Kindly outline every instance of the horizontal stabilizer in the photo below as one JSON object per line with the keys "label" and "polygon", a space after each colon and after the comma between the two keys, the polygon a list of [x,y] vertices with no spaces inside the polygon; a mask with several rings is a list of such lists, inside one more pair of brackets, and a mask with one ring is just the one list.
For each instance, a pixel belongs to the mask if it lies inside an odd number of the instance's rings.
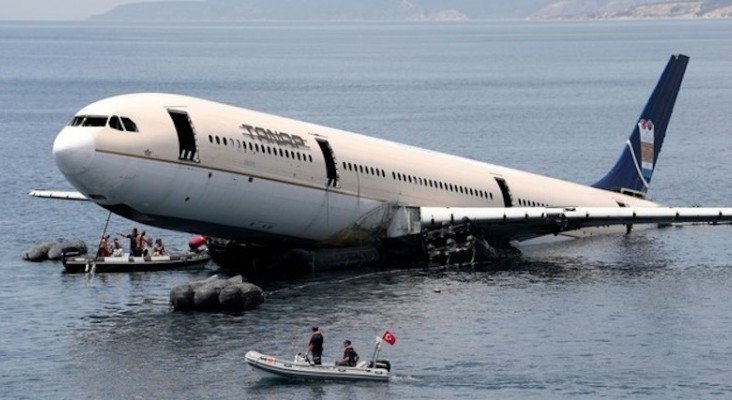
{"label": "horizontal stabilizer", "polygon": [[47,198],[64,200],[87,201],[89,200],[84,195],[79,192],[69,191],[60,191],[38,190],[33,190],[28,193],[31,197]]}

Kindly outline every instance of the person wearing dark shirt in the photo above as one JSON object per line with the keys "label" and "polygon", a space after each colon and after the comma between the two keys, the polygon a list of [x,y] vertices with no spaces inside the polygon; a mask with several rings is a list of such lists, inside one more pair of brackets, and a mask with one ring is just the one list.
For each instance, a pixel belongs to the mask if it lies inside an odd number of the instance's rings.
{"label": "person wearing dark shirt", "polygon": [[141,256],[141,252],[138,247],[138,236],[139,236],[137,228],[133,228],[131,234],[120,234],[120,236],[130,239],[130,253],[134,256]]}
{"label": "person wearing dark shirt", "polygon": [[316,326],[312,328],[312,334],[308,346],[308,353],[312,354],[313,362],[316,365],[321,365],[321,359],[323,351],[323,345],[324,339],[319,327]]}
{"label": "person wearing dark shirt", "polygon": [[344,366],[355,367],[359,359],[359,356],[353,348],[350,340],[344,340],[344,349],[343,358],[335,363],[339,366]]}

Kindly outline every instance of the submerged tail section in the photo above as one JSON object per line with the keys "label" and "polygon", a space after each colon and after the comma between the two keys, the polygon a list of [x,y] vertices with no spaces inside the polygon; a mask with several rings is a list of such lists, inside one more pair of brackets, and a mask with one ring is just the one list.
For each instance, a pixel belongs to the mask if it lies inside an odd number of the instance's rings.
{"label": "submerged tail section", "polygon": [[671,57],[653,92],[639,118],[619,158],[613,168],[601,179],[592,186],[597,188],[633,194],[644,197],[648,189],[655,166],[665,137],[666,131],[689,58],[680,54]]}

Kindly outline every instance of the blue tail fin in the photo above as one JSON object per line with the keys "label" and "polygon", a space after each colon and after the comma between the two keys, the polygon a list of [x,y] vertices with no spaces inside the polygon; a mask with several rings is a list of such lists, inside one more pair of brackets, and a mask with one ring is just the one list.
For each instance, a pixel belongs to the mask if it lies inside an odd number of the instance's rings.
{"label": "blue tail fin", "polygon": [[655,166],[665,137],[666,131],[689,58],[680,54],[671,56],[665,69],[638,120],[619,158],[613,168],[601,179],[592,186],[597,188],[633,194],[644,197],[648,189]]}

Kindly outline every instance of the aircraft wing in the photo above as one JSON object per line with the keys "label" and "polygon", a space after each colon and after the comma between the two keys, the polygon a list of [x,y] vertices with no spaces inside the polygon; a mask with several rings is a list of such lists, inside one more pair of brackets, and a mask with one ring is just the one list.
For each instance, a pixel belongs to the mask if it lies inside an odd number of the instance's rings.
{"label": "aircraft wing", "polygon": [[79,192],[69,191],[60,191],[38,190],[31,190],[28,194],[33,197],[46,198],[66,200],[84,201],[88,201],[89,199]]}
{"label": "aircraft wing", "polygon": [[537,207],[483,208],[420,207],[422,226],[454,222],[459,222],[466,218],[472,223],[481,227],[488,236],[503,240],[521,240],[547,234],[554,234],[584,228],[616,225],[685,223],[696,222],[713,224],[732,221],[732,208],[686,207],[585,207],[551,208]]}

